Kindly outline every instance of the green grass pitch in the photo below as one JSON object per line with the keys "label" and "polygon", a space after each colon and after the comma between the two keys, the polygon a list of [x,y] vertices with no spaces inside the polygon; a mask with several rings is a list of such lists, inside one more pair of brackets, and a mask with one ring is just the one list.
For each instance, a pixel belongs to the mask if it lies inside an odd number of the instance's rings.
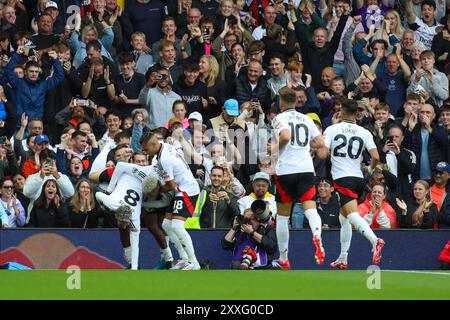
{"label": "green grass pitch", "polygon": [[0,300],[11,299],[101,299],[187,300],[191,299],[200,300],[240,299],[253,300],[265,299],[270,300],[331,299],[450,299],[450,272],[413,272],[381,271],[379,281],[381,289],[368,290],[367,281],[373,285],[377,282],[365,271],[242,271],[220,270],[194,271],[164,271],[142,270],[137,271],[123,270],[80,270],[80,281],[81,289],[67,289],[67,282],[71,283],[70,274],[59,270],[50,271],[35,270],[31,271],[0,271]]}

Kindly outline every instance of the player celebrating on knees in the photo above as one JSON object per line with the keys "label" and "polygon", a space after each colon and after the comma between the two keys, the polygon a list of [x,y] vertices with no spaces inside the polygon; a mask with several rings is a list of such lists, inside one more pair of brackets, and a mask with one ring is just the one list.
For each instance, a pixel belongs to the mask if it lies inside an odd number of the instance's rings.
{"label": "player celebrating on knees", "polygon": [[373,264],[377,266],[381,258],[381,251],[384,245],[383,239],[377,237],[371,229],[369,225],[358,213],[358,205],[357,201],[364,189],[365,185],[361,168],[361,163],[363,150],[367,149],[371,157],[371,162],[370,166],[373,171],[379,160],[379,155],[371,133],[362,127],[356,124],[357,102],[350,100],[346,100],[341,109],[342,121],[327,128],[324,133],[325,141],[325,147],[320,149],[318,154],[320,158],[325,159],[331,151],[331,172],[334,183],[334,189],[338,192],[341,209],[341,254],[337,260],[330,265],[335,268],[344,269],[347,267],[347,252],[350,245],[351,233],[351,228],[350,224],[354,226],[357,231],[370,241],[373,247]]}
{"label": "player celebrating on knees", "polygon": [[[156,136],[151,132],[145,132],[140,139],[140,143],[144,151],[151,157],[153,157],[153,162],[159,170],[165,174],[165,184],[161,187],[160,192],[166,192],[172,190],[176,191],[171,210],[167,213],[162,225],[164,229],[170,238],[177,238],[186,251],[189,260],[184,263],[183,270],[200,270],[200,265],[196,258],[192,241],[190,236],[184,227],[185,222],[187,218],[193,215],[197,199],[200,192],[199,186],[183,157],[177,152],[175,148],[168,144],[159,142]],[[182,256],[182,253],[178,253]]]}
{"label": "player celebrating on knees", "polygon": [[316,192],[313,161],[310,155],[310,146],[319,148],[324,146],[323,137],[311,119],[295,110],[297,100],[295,91],[287,87],[279,89],[279,103],[281,112],[272,120],[272,126],[275,131],[275,138],[278,142],[268,143],[268,152],[278,158],[277,163],[275,180],[277,192],[276,196],[277,210],[276,232],[280,256],[273,264],[275,268],[291,269],[288,257],[289,232],[288,223],[293,202],[302,202],[313,236],[313,243],[315,247],[315,256],[316,262],[321,265],[324,261],[325,255],[321,240],[321,220],[316,208],[315,196]]}

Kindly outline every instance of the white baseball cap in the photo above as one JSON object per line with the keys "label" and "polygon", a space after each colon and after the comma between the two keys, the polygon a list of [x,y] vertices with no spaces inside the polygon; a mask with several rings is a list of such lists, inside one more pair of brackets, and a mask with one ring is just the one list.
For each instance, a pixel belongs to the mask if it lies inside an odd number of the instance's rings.
{"label": "white baseball cap", "polygon": [[56,2],[52,1],[48,1],[46,4],[46,8],[45,6],[46,10],[48,8],[53,8],[58,9],[58,6]]}
{"label": "white baseball cap", "polygon": [[202,115],[198,112],[193,112],[189,115],[188,120],[196,120],[202,122],[203,122],[203,120]]}

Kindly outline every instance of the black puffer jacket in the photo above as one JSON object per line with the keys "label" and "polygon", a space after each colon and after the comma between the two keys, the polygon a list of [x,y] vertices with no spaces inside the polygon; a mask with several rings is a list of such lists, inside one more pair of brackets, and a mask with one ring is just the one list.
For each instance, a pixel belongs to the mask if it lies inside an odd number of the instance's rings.
{"label": "black puffer jacket", "polygon": [[233,97],[239,102],[239,106],[240,105],[245,102],[249,101],[253,98],[257,98],[261,102],[263,109],[265,112],[270,109],[271,98],[270,95],[270,90],[268,90],[267,82],[268,81],[261,76],[254,90],[252,92],[252,88],[249,82],[247,74],[240,74],[236,79],[234,90],[234,94],[229,95]]}

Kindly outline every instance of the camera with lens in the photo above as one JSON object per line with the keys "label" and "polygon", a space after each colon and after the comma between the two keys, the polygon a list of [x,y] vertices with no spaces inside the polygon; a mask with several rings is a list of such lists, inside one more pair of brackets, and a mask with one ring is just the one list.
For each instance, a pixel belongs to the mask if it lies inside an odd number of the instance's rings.
{"label": "camera with lens", "polygon": [[269,207],[265,201],[261,200],[256,200],[251,204],[251,209],[255,215],[256,219],[260,222],[262,223],[266,223],[270,220],[271,216],[270,208]]}
{"label": "camera with lens", "polygon": [[250,219],[247,218],[242,215],[238,215],[237,217],[236,215],[236,220],[237,222],[240,226],[246,224],[250,224]]}
{"label": "camera with lens", "polygon": [[166,79],[167,77],[167,75],[163,74],[158,74],[158,77],[156,77],[160,80]]}
{"label": "camera with lens", "polygon": [[241,262],[240,267],[242,269],[248,269],[255,263],[257,259],[257,255],[253,248],[249,247],[251,246],[246,246],[243,251],[242,254]]}

